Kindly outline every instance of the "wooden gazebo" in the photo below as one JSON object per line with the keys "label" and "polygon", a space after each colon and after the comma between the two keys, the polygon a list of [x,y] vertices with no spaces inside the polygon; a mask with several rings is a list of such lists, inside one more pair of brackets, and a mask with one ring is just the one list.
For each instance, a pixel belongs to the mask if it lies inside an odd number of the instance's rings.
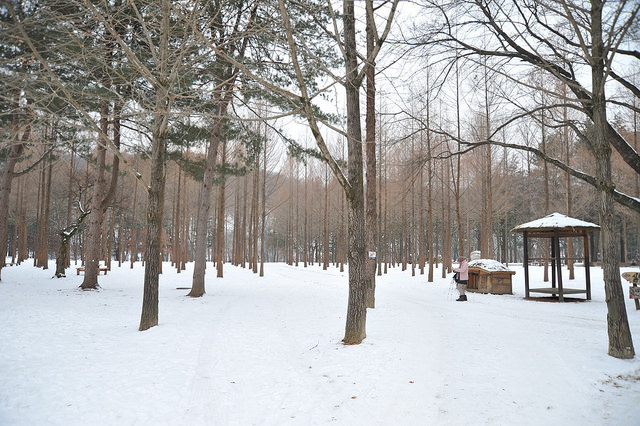
{"label": "wooden gazebo", "polygon": [[[541,293],[557,295],[560,302],[564,302],[564,296],[568,294],[578,294],[585,293],[587,301],[591,299],[588,231],[600,229],[598,225],[573,218],[558,213],[554,213],[545,217],[514,227],[512,231],[523,232],[525,285],[525,298],[529,298],[531,293]],[[560,248],[560,238],[568,238],[571,237],[582,237],[584,242],[584,261],[586,284],[586,289],[564,288],[562,280],[562,260],[581,260],[581,258],[563,258]],[[552,288],[530,288],[528,267],[529,261],[550,261],[552,271]],[[528,258],[528,242],[529,238],[551,238],[551,253],[549,258]]]}

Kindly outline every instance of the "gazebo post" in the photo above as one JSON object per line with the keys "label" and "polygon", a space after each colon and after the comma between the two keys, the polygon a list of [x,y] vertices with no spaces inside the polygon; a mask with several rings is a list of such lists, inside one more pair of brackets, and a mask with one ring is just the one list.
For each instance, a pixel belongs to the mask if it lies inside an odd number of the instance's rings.
{"label": "gazebo post", "polygon": [[590,262],[589,243],[588,239],[589,235],[587,230],[583,230],[584,252],[585,279],[586,279],[587,300],[591,300],[591,294],[590,273]]}
{"label": "gazebo post", "polygon": [[562,277],[562,273],[561,256],[559,240],[560,238],[558,229],[554,229],[554,234],[553,243],[555,247],[555,259],[558,279],[559,301],[563,302],[564,300]]}
{"label": "gazebo post", "polygon": [[[556,288],[556,255],[557,257],[556,251],[555,236],[551,236],[550,238],[551,250],[551,266],[552,284],[552,288]],[[545,260],[545,265],[547,264]]]}
{"label": "gazebo post", "polygon": [[523,245],[524,256],[523,263],[525,275],[525,298],[529,298],[529,281],[528,258],[528,232],[524,230],[523,235],[524,240]]}

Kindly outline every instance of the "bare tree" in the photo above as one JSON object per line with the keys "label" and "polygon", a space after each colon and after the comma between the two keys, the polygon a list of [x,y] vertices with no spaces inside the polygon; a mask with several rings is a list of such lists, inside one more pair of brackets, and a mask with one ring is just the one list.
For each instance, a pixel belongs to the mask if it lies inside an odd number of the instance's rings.
{"label": "bare tree", "polygon": [[[457,2],[450,11],[436,3],[437,10],[446,14],[464,11],[475,17],[453,28],[447,20],[438,30],[428,44],[463,50],[469,55],[491,56],[506,59],[507,64],[518,59],[527,63],[568,86],[575,99],[568,107],[579,109],[591,123],[587,128],[580,128],[574,122],[564,123],[576,132],[592,154],[595,161],[595,172],[593,176],[578,171],[536,149],[509,144],[502,145],[531,151],[594,187],[600,218],[605,289],[607,296],[609,344],[609,355],[620,358],[630,358],[635,356],[621,288],[618,264],[619,252],[616,236],[614,200],[640,212],[640,201],[616,190],[611,171],[611,148],[618,151],[623,159],[636,173],[640,173],[640,157],[607,120],[607,99],[604,86],[608,79],[615,80],[636,96],[640,95],[640,89],[614,71],[614,57],[621,54],[635,59],[638,54],[620,49],[622,42],[640,15],[640,3],[623,1],[610,4],[599,0],[591,0],[586,7],[581,3],[564,0],[537,1],[525,4],[510,0],[497,1]],[[467,28],[475,30],[479,28],[495,41],[493,45],[477,46],[469,35]],[[575,63],[581,63],[591,71],[590,90],[581,84]],[[527,109],[509,121],[536,113],[535,109]],[[494,138],[488,137],[487,143],[501,145]],[[551,26],[551,21],[563,24]],[[508,69],[503,68],[504,75],[508,75]],[[491,132],[499,131],[500,126]]]}

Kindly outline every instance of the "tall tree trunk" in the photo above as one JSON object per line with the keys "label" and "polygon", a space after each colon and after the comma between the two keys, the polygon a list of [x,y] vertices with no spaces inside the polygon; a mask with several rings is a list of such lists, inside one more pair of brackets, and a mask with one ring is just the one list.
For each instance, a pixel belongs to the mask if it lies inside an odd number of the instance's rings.
{"label": "tall tree trunk", "polygon": [[245,263],[248,259],[249,253],[249,248],[247,232],[248,220],[247,221],[248,215],[248,182],[249,180],[247,176],[243,179],[242,216],[241,229],[244,234],[240,236],[241,240],[241,265],[244,269]]}
{"label": "tall tree trunk", "polygon": [[98,279],[98,271],[102,238],[102,225],[104,212],[101,208],[105,185],[105,177],[104,173],[106,164],[106,144],[102,139],[106,138],[108,133],[109,109],[109,104],[104,100],[101,107],[100,127],[101,131],[95,150],[96,163],[93,192],[88,220],[87,234],[85,240],[85,270],[83,282],[80,286],[83,290],[90,290],[99,288]]}
{"label": "tall tree trunk", "polygon": [[173,229],[172,252],[171,259],[172,265],[176,267],[177,273],[181,272],[180,262],[181,254],[181,237],[180,233],[181,227],[181,206],[180,204],[181,200],[180,193],[182,177],[181,169],[178,164],[178,175],[177,188],[175,191],[175,201],[173,211]]}
{"label": "tall tree trunk", "polygon": [[146,243],[143,304],[139,331],[143,331],[158,325],[158,310],[159,276],[161,268],[162,242],[162,225],[164,213],[165,167],[167,139],[167,106],[166,101],[167,89],[161,86],[157,88],[158,93],[157,105],[158,109],[155,114],[152,147],[150,185],[148,189],[148,200],[146,214],[147,219],[146,226]]}
{"label": "tall tree trunk", "polygon": [[[490,143],[485,146],[485,155],[484,160],[485,169],[482,176],[483,180],[483,214],[481,230],[481,254],[483,258],[493,259],[494,255],[493,244],[492,215],[493,214],[492,201],[492,149]],[[488,68],[485,60],[484,73],[484,86],[485,108],[485,139],[489,140],[491,136],[491,111],[489,101],[488,78]]]}
{"label": "tall tree trunk", "polygon": [[[138,253],[138,229],[136,221],[137,199],[138,183],[137,179],[134,179],[134,196],[133,200],[131,225],[130,254],[130,268],[133,269],[134,263],[137,259]],[[136,167],[135,163],[133,167]]]}
{"label": "tall tree trunk", "polygon": [[[91,206],[91,213],[89,217],[89,227],[88,234],[85,239],[86,250],[85,274],[83,282],[80,287],[84,290],[95,289],[99,287],[97,278],[102,238],[106,238],[106,231],[103,236],[102,228],[105,212],[115,197],[119,174],[119,157],[114,154],[111,171],[110,184],[105,193],[106,182],[104,172],[106,165],[106,154],[109,108],[108,103],[103,102],[101,109],[101,116],[100,125],[101,129],[100,140],[96,148],[97,159],[95,184]],[[116,149],[120,149],[120,108],[117,103],[113,108],[113,144]]]}
{"label": "tall tree trunk", "polygon": [[[296,161],[296,177],[295,181],[296,191],[296,207],[295,230],[295,266],[298,267],[300,258],[300,244],[301,240],[300,235],[300,193],[299,189],[300,185],[300,175],[299,171],[300,161]],[[262,228],[265,229],[264,218]],[[266,195],[263,189],[263,197]],[[267,183],[264,180],[263,185]],[[266,167],[265,172],[266,174]],[[263,237],[264,240],[264,234]]]}
{"label": "tall tree trunk", "polygon": [[382,132],[380,123],[380,142],[378,150],[379,159],[378,164],[378,194],[380,195],[378,198],[378,209],[377,216],[378,222],[377,227],[378,231],[377,244],[378,251],[377,256],[377,275],[382,276],[382,262],[386,258],[385,254],[386,250],[385,246],[386,242],[384,241],[382,236],[387,230],[383,230],[382,223],[383,212],[382,208],[383,190],[383,176],[382,171],[383,155]]}
{"label": "tall tree trunk", "polygon": [[[265,142],[263,148],[263,161],[262,176],[261,199],[261,214],[260,237],[260,267],[259,276],[264,277],[265,249],[265,239],[266,217],[266,190],[267,168],[267,139],[265,136]],[[296,267],[298,258],[297,254],[297,206],[296,208],[296,223],[294,235],[294,244],[296,244]],[[296,172],[296,191],[298,181]],[[298,197],[296,197],[296,207],[298,201]]]}
{"label": "tall tree trunk", "polygon": [[[572,259],[574,255],[573,244],[573,238],[567,238],[567,265],[569,272],[569,279],[571,280],[575,279],[574,266],[574,260]],[[566,195],[566,213],[570,218],[573,214],[572,207],[571,176],[568,172],[565,173]],[[569,126],[565,125],[563,128],[563,144],[565,148],[565,156],[566,166],[570,165],[571,154],[569,136]],[[567,84],[562,84],[563,101],[565,105],[563,108],[563,123],[569,123],[568,118],[568,109],[566,105],[567,99]]]}
{"label": "tall tree trunk", "polygon": [[[183,199],[182,206],[182,233],[183,237],[182,240],[181,257],[180,261],[181,265],[180,269],[184,271],[186,268],[186,264],[189,258],[188,248],[189,236],[189,224],[191,220],[191,215],[187,220],[187,195],[189,188],[187,179],[185,175],[183,182],[183,188],[182,195]],[[189,216],[191,213],[189,211]]]}
{"label": "tall tree trunk", "polygon": [[18,247],[18,264],[20,264],[28,258],[27,233],[27,210],[26,205],[24,199],[25,188],[25,184],[24,179],[21,179],[20,192],[19,196],[20,198],[19,234],[18,235],[19,240]]}
{"label": "tall tree trunk", "polygon": [[446,174],[445,172],[446,178],[443,191],[445,215],[443,225],[445,228],[443,233],[444,237],[444,242],[443,249],[444,253],[443,260],[443,271],[450,274],[452,271],[452,245],[451,200],[450,193],[451,171],[451,165],[449,161],[445,161]]}
{"label": "tall tree trunk", "polygon": [[[223,119],[218,117],[214,122],[208,145],[205,169],[200,194],[196,225],[196,237],[193,278],[191,291],[187,296],[194,297],[201,297],[205,292],[205,275],[207,252],[209,213],[211,206],[211,195],[218,153],[218,149],[221,139]],[[220,117],[226,116],[226,105],[222,104],[219,107]]]}
{"label": "tall tree trunk", "polygon": [[42,235],[43,223],[43,215],[46,181],[46,169],[44,164],[41,164],[39,168],[38,195],[37,201],[36,216],[37,231],[35,235],[34,248],[34,256],[33,258],[35,267],[41,267],[41,257],[42,246],[41,242],[43,237]]}
{"label": "tall tree trunk", "polygon": [[308,175],[308,165],[306,161],[304,167],[305,171],[304,184],[304,221],[303,230],[304,234],[303,243],[303,261],[305,269],[308,265],[308,233],[309,235],[308,226],[308,205],[307,201],[308,195],[308,185],[307,181]]}
{"label": "tall tree trunk", "polygon": [[329,207],[328,186],[329,182],[328,175],[328,167],[325,162],[324,187],[324,206],[323,229],[323,270],[327,270],[329,262],[329,219],[328,215]]}
{"label": "tall tree trunk", "polygon": [[[376,133],[375,104],[376,97],[375,74],[375,62],[370,64],[366,74],[366,112],[365,123],[366,131],[365,135],[366,163],[366,241],[367,251],[376,252],[377,256],[378,247],[376,247],[378,230],[377,225],[377,194],[376,187],[377,183],[376,168]],[[376,257],[367,259],[366,283],[367,289],[366,304],[368,308],[375,308],[375,289]],[[366,21],[366,32],[367,58],[372,57],[375,46],[373,26],[373,8],[368,7]],[[367,2],[367,6],[373,5],[371,2]]]}
{"label": "tall tree trunk", "polygon": [[434,244],[433,244],[435,232],[434,233],[433,214],[433,161],[431,143],[430,120],[430,111],[429,98],[427,97],[426,119],[427,125],[427,177],[428,181],[427,194],[427,244],[428,266],[428,282],[434,282]]}
{"label": "tall tree trunk", "polygon": [[[424,175],[423,177],[424,164],[421,162],[419,173],[419,196],[419,214],[418,218],[419,224],[418,229],[419,235],[418,239],[419,251],[419,260],[418,258],[420,274],[424,276],[424,268],[426,260],[426,256],[425,249],[426,249],[425,234],[424,199]],[[424,132],[420,132],[421,143],[420,144],[420,154],[424,153],[424,144],[422,138]]]}
{"label": "tall tree trunk", "polygon": [[597,200],[601,230],[603,275],[608,313],[607,318],[609,342],[609,355],[618,358],[629,359],[634,357],[634,349],[626,311],[618,261],[619,257],[616,230],[616,224],[613,194],[615,187],[612,179],[611,162],[611,147],[607,138],[607,129],[604,62],[605,58],[602,35],[602,22],[603,2],[599,0],[591,0],[591,29],[592,49],[591,56],[593,116],[594,128],[593,153],[595,158],[596,178],[598,182],[597,193]]}
{"label": "tall tree trunk", "polygon": [[[549,179],[549,173],[547,161],[543,161],[543,168],[544,190],[544,214],[546,215],[550,214]],[[549,261],[548,261],[550,254],[550,241],[546,237],[544,240],[544,275],[543,282],[549,282]],[[546,154],[546,127],[544,110],[541,110],[541,151]],[[542,105],[546,104],[545,103],[544,93],[542,99]]]}
{"label": "tall tree trunk", "polygon": [[[4,162],[4,167],[0,173],[0,215],[3,219],[0,222],[0,282],[2,269],[5,265],[6,259],[6,251],[8,235],[8,222],[11,188],[15,173],[15,168],[18,161],[24,152],[25,146],[30,137],[31,131],[30,123],[21,123],[20,118],[16,112],[13,118],[13,132],[11,144],[7,157]],[[24,129],[19,128],[24,124]],[[13,109],[17,112],[17,107]],[[18,100],[15,101],[17,106]]]}
{"label": "tall tree trunk", "polygon": [[[254,171],[253,194],[252,198],[253,220],[251,224],[253,231],[252,230],[253,237],[251,241],[252,246],[253,258],[252,269],[253,273],[258,273],[258,249],[259,227],[259,219],[260,215],[259,208],[259,203],[260,171],[258,166]],[[290,224],[291,228],[293,224],[291,220]]]}
{"label": "tall tree trunk", "polygon": [[161,4],[161,18],[160,39],[158,49],[159,62],[157,65],[159,74],[161,78],[155,88],[155,110],[153,114],[153,122],[151,164],[150,183],[147,190],[148,198],[146,214],[147,220],[146,225],[147,231],[145,263],[143,301],[139,331],[143,331],[158,325],[158,310],[159,278],[162,248],[162,227],[164,212],[165,176],[168,124],[170,107],[169,93],[165,78],[168,74],[168,59],[171,0],[163,0]]}
{"label": "tall tree trunk", "polygon": [[347,195],[348,207],[349,247],[348,256],[349,272],[349,297],[344,340],[344,344],[360,344],[366,335],[366,245],[364,192],[363,182],[362,139],[360,116],[360,104],[358,75],[354,4],[353,0],[345,0],[343,7],[345,63],[347,72],[345,84],[346,92],[347,130],[348,142],[348,175],[351,188]]}
{"label": "tall tree trunk", "polygon": [[[461,211],[461,199],[462,195],[461,190],[461,154],[456,156],[456,178],[455,187],[456,217],[458,240],[458,255],[466,255],[468,254],[464,246],[464,240]],[[461,150],[461,145],[459,141],[461,140],[461,129],[460,106],[460,94],[459,71],[459,62],[458,57],[455,64],[456,74],[456,117],[457,147],[459,153]]]}
{"label": "tall tree trunk", "polygon": [[[225,242],[226,202],[226,180],[223,179],[219,187],[218,209],[216,227],[216,249],[215,258],[217,275],[218,279],[223,277],[223,270],[224,256]],[[222,141],[221,163],[226,164],[226,155],[227,145],[225,141]]]}

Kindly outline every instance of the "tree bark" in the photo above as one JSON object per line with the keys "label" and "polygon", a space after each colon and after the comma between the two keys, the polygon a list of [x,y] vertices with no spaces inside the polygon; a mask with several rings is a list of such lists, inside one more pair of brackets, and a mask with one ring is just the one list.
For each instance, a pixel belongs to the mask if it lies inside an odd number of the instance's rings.
{"label": "tree bark", "polygon": [[[324,172],[324,204],[323,227],[323,270],[327,270],[329,265],[329,217],[328,213],[329,209],[329,201],[328,192],[329,194],[328,186],[329,182],[328,175],[328,168],[325,163]],[[290,195],[293,196],[293,193]]]}
{"label": "tree bark", "polygon": [[166,78],[168,74],[168,59],[171,0],[163,0],[161,4],[161,18],[160,37],[158,49],[159,61],[157,65],[160,78],[157,82],[155,89],[156,93],[153,121],[150,183],[147,190],[148,198],[146,214],[147,234],[146,245],[143,301],[139,331],[143,331],[158,325],[158,311],[159,277],[161,261],[162,237],[162,225],[164,213],[165,169],[167,141],[167,132],[170,107],[169,93]]}
{"label": "tree bark", "polygon": [[[376,187],[377,183],[376,168],[376,132],[375,105],[376,97],[375,74],[375,62],[369,64],[366,75],[366,112],[365,123],[366,131],[365,135],[366,163],[366,243],[367,251],[377,252],[377,212]],[[375,290],[376,258],[367,258],[366,285],[367,290],[366,303],[368,308],[375,308]],[[373,17],[372,2],[366,2],[367,7],[366,30],[367,58],[372,57],[375,45],[373,26]]]}
{"label": "tree bark", "polygon": [[[104,213],[101,207],[102,201],[104,195],[105,179],[104,173],[106,162],[106,143],[100,140],[96,145],[95,151],[96,155],[95,177],[94,182],[93,193],[90,208],[91,213],[89,216],[87,234],[85,240],[85,269],[84,278],[80,288],[84,290],[91,290],[99,288],[98,279],[98,269],[100,257],[100,253],[103,216]],[[101,108],[100,126],[101,134],[97,136],[101,139],[106,138],[108,133],[108,122],[109,106],[107,102],[103,101]]]}
{"label": "tree bark", "polygon": [[[220,143],[223,124],[222,118],[216,118],[214,124],[210,137],[206,160],[206,164],[200,194],[196,225],[196,237],[194,264],[194,268],[191,291],[187,296],[194,297],[201,297],[205,292],[205,277],[208,231],[208,226],[211,204],[211,196],[218,152],[218,148]],[[226,105],[222,104],[219,106],[220,116],[226,115]]]}
{"label": "tree bark", "polygon": [[[226,197],[226,181],[224,178],[219,187],[218,212],[216,234],[216,253],[215,258],[217,275],[218,279],[223,277],[224,252],[225,246],[225,229],[226,215],[225,213],[226,209],[225,205]],[[221,161],[224,165],[226,161],[226,142],[222,141],[222,154]]]}
{"label": "tree bark", "polygon": [[604,64],[605,56],[602,35],[602,22],[603,2],[599,0],[591,0],[591,34],[592,42],[591,67],[594,134],[593,143],[593,152],[595,160],[596,178],[598,182],[597,199],[601,231],[603,272],[607,307],[608,311],[607,319],[609,342],[609,355],[618,358],[629,359],[634,357],[634,349],[628,321],[621,281],[618,261],[619,255],[616,234],[615,212],[612,194],[615,188],[612,178],[611,165],[611,148],[607,135],[607,128],[605,86],[605,69]]}
{"label": "tree bark", "polygon": [[[25,146],[30,137],[31,131],[30,123],[26,123],[21,136],[20,133],[20,120],[17,111],[13,118],[13,123],[14,133],[12,136],[12,143],[0,175],[0,217],[5,218],[0,221],[0,282],[2,269],[5,265],[6,259],[6,252],[8,233],[8,222],[11,188],[13,180],[15,176],[15,168],[18,161],[24,152]],[[18,101],[16,100],[16,106]]]}
{"label": "tree bark", "polygon": [[[261,197],[261,214],[260,237],[260,265],[259,276],[264,277],[265,249],[265,239],[266,217],[266,190],[267,168],[267,139],[265,136],[265,143],[263,147],[263,165],[262,174]],[[296,209],[296,224],[294,234],[294,241],[296,244],[296,267],[298,258],[297,251],[297,207]],[[297,174],[296,175],[296,190],[298,181]],[[296,197],[296,207],[298,201],[298,197]]]}
{"label": "tree bark", "polygon": [[351,190],[347,193],[348,210],[349,248],[348,252],[349,276],[349,297],[344,340],[344,344],[359,344],[366,336],[366,291],[367,287],[366,272],[366,251],[365,214],[363,179],[362,142],[360,115],[360,104],[358,76],[354,0],[345,0],[343,5],[344,39],[346,74],[345,86],[346,90],[347,131],[348,143],[348,173]]}

